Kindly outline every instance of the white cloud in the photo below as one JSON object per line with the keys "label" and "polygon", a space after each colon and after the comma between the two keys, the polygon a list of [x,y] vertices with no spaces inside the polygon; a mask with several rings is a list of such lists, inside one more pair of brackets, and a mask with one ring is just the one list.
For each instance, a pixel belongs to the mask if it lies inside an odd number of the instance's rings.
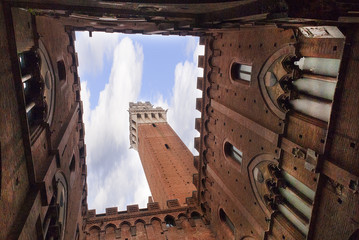
{"label": "white cloud", "polygon": [[195,37],[191,37],[189,38],[188,38],[186,46],[186,53],[187,57],[191,57],[191,53],[192,55],[193,53],[196,48],[198,44],[198,42]]}
{"label": "white cloud", "polygon": [[[94,109],[90,110],[90,91],[87,85],[86,79],[81,78],[81,94],[84,108],[85,140],[87,145],[88,185],[88,203],[90,209],[95,208],[98,213],[104,212],[106,207],[117,207],[121,210],[125,209],[127,204],[139,204],[141,208],[146,207],[147,199],[151,194],[137,152],[129,148],[129,135],[128,102],[137,100],[140,92],[143,62],[144,58],[142,48],[127,37],[120,41],[119,35],[102,33],[98,35],[94,33],[93,38],[88,38],[80,34],[77,34],[76,49],[79,54],[79,69],[80,75],[86,71],[91,73],[92,69],[101,70],[105,58],[114,58],[109,81],[99,96],[98,103]],[[164,99],[162,95],[154,96],[154,105],[168,109],[168,121],[172,127],[191,151],[195,154],[195,150],[193,145],[194,137],[200,135],[194,128],[195,118],[200,117],[200,113],[195,108],[196,97],[201,97],[202,92],[196,89],[197,76],[201,76],[203,70],[197,68],[198,55],[203,53],[203,47],[198,45],[198,41],[188,40],[186,51],[189,60],[177,64],[174,73],[175,83],[172,90],[172,98]],[[189,56],[193,51],[193,59]]]}
{"label": "white cloud", "polygon": [[76,32],[76,50],[79,55],[80,60],[79,69],[79,73],[81,77],[85,72],[95,74],[102,71],[103,67],[104,59],[111,59],[113,55],[113,50],[119,42],[119,34],[110,34],[102,32],[94,32],[91,38],[88,37],[88,32]]}
{"label": "white cloud", "polygon": [[90,108],[90,92],[87,86],[87,82],[82,79],[81,86],[81,92],[84,109],[84,119],[86,131],[85,137],[85,141],[87,145],[88,185],[88,198],[89,208],[95,208],[99,212],[104,212],[106,207],[112,207],[116,206],[120,209],[125,209],[125,204],[139,203],[141,208],[146,207],[147,197],[151,195],[139,158],[138,153],[133,150],[129,150],[129,136],[128,103],[131,101],[136,101],[139,95],[141,84],[143,60],[144,59],[142,47],[137,44],[132,42],[129,38],[124,38],[119,42],[118,40],[113,52],[113,63],[109,81],[105,86],[104,90],[100,92],[99,100],[96,106],[92,111]]}
{"label": "white cloud", "polygon": [[154,104],[154,105],[164,107],[162,108],[168,109],[168,122],[181,139],[194,155],[198,154],[194,147],[194,137],[199,136],[199,134],[195,129],[195,118],[200,118],[200,112],[196,110],[196,98],[202,97],[202,92],[197,89],[197,77],[202,76],[203,74],[203,69],[198,69],[198,56],[204,54],[204,47],[199,45],[195,38],[190,38],[194,40],[189,40],[185,51],[191,50],[193,53],[193,60],[182,62],[177,64],[175,70],[175,83],[172,91],[172,95],[169,105],[160,94]]}

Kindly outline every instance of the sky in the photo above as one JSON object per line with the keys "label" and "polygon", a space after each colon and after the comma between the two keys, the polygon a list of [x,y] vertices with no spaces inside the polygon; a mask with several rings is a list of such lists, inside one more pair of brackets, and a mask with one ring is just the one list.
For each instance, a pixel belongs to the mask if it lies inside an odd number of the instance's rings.
{"label": "sky", "polygon": [[155,105],[168,109],[167,120],[172,127],[194,155],[198,154],[194,148],[194,138],[200,134],[194,128],[195,118],[200,117],[200,113],[195,109],[195,99],[201,96],[201,92],[196,89],[197,77],[203,75],[203,69],[198,68],[198,55],[203,55],[205,49],[198,44],[199,39],[195,37],[131,35],[112,33],[93,33],[90,39],[88,32],[76,32],[76,38],[75,47],[78,54],[79,66],[78,70],[81,81],[81,97],[84,109],[83,118],[85,125],[85,140],[87,151],[87,160],[88,209],[96,209],[96,213],[104,213],[106,207],[116,207],[120,210],[125,210],[127,205],[138,204],[140,208],[146,208],[148,199],[151,194],[137,151],[130,149],[129,136],[129,119],[128,110],[129,102],[148,101]]}

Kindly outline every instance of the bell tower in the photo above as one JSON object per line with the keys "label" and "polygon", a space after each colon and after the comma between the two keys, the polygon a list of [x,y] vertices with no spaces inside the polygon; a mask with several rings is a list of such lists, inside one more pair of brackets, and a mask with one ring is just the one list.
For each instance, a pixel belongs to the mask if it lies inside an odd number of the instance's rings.
{"label": "bell tower", "polygon": [[178,199],[180,205],[185,205],[187,197],[191,197],[193,191],[197,191],[192,182],[193,175],[196,171],[193,165],[193,155],[185,145],[167,122],[167,111],[159,107],[154,108],[150,102],[141,103],[143,102],[131,103],[129,105],[130,137],[130,143],[131,147],[138,151],[154,200],[159,203],[162,209],[166,207],[167,200],[174,199]]}

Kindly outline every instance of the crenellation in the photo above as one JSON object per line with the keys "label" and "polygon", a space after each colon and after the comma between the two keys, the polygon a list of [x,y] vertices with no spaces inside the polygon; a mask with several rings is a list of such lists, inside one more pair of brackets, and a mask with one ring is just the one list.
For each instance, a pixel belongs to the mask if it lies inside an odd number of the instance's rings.
{"label": "crenellation", "polygon": [[[87,219],[87,223],[85,232],[91,236],[96,235],[99,233],[103,233],[107,237],[114,235],[121,238],[127,235],[132,237],[137,236],[145,236],[163,234],[170,236],[175,233],[176,234],[198,234],[202,235],[206,233],[206,239],[213,239],[211,232],[205,225],[205,222],[198,222],[198,216],[200,216],[196,208],[176,207],[176,208],[161,210],[155,212],[149,213],[144,209],[140,209],[137,213],[123,212],[118,212],[117,216],[112,215],[110,216],[102,214],[98,214]],[[173,219],[172,226],[168,219]],[[186,226],[187,222],[190,222],[190,226]]]}
{"label": "crenellation", "polygon": [[135,103],[130,101],[129,105],[130,137],[130,146],[136,150],[138,149],[138,135],[137,131],[133,131],[133,129],[138,130],[138,125],[141,124],[151,124],[155,125],[157,123],[163,123],[167,121],[167,110],[161,109],[163,108],[159,107],[154,108],[152,104],[149,102],[139,102]]}

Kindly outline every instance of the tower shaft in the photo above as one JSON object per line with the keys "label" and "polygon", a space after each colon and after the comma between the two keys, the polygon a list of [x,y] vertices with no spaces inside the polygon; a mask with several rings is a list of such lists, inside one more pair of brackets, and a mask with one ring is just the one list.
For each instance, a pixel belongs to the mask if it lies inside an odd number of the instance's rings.
{"label": "tower shaft", "polygon": [[130,135],[131,147],[135,148],[139,153],[142,165],[148,181],[154,201],[158,202],[163,209],[166,205],[167,200],[174,199],[179,199],[180,206],[186,204],[186,198],[192,196],[192,191],[196,190],[192,182],[192,177],[196,170],[193,165],[193,156],[192,154],[167,122],[166,117],[166,111],[161,108],[153,108],[152,104],[148,103],[130,103]]}

